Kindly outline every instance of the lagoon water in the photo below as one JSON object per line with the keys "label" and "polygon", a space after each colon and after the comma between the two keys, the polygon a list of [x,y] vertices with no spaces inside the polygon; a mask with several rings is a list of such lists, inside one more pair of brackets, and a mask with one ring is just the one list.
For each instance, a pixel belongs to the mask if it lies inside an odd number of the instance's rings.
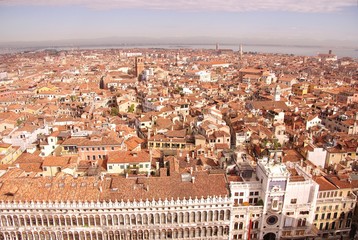
{"label": "lagoon water", "polygon": [[[292,54],[300,56],[317,56],[318,53],[326,53],[330,50],[340,58],[343,57],[350,57],[358,59],[358,48],[356,49],[349,47],[333,47],[311,46],[301,46],[279,45],[259,45],[252,44],[248,45],[243,45],[243,51],[246,52],[269,53],[288,54]],[[67,50],[74,49],[117,49],[140,48],[152,48],[175,49],[186,49],[184,48],[193,49],[215,49],[215,44],[207,44],[203,45],[195,44],[153,44],[149,45],[145,44],[141,45],[137,44],[122,44],[118,45],[113,45],[81,46],[61,46],[34,48],[20,48],[4,49],[0,49],[0,53],[13,53],[25,51],[33,51],[47,49]],[[231,49],[235,51],[239,51],[239,44],[235,45],[231,44],[223,44],[218,47],[224,49]]]}

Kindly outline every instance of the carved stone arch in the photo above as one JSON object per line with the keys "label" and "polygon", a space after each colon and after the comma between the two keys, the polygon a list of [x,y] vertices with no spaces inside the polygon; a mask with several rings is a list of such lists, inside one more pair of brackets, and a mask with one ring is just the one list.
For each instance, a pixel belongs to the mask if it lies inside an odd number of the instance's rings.
{"label": "carved stone arch", "polygon": [[71,220],[71,216],[69,215],[65,215],[65,219],[66,223],[67,226],[71,226],[72,222]]}
{"label": "carved stone arch", "polygon": [[219,219],[219,211],[217,210],[215,210],[213,216],[214,214],[213,221],[218,221]]}
{"label": "carved stone arch", "polygon": [[107,240],[107,236],[105,236],[103,232],[97,232],[97,239],[95,240]]}
{"label": "carved stone arch", "polygon": [[207,213],[207,221],[213,221],[213,211],[209,210]]}
{"label": "carved stone arch", "polygon": [[161,213],[161,217],[160,222],[162,224],[166,224],[166,217],[165,213]]}
{"label": "carved stone arch", "polygon": [[73,226],[77,226],[78,225],[77,222],[77,217],[74,215],[72,215],[71,218],[72,222],[71,220],[71,225]]}
{"label": "carved stone arch", "polygon": [[173,239],[177,239],[178,237],[178,229],[173,229],[172,233],[173,237]]}
{"label": "carved stone arch", "polygon": [[73,234],[74,238],[72,239],[76,240],[80,240],[80,233],[78,231],[74,231]]}
{"label": "carved stone arch", "polygon": [[212,235],[214,236],[218,236],[218,233],[219,231],[217,226],[214,226],[213,229]]}
{"label": "carved stone arch", "polygon": [[197,212],[196,213],[196,217],[195,222],[201,222],[202,213],[199,211]]}
{"label": "carved stone arch", "polygon": [[89,219],[88,215],[84,215],[83,218],[83,226],[88,227],[89,225]]}
{"label": "carved stone arch", "polygon": [[195,237],[200,237],[201,235],[201,228],[197,227],[195,229]]}
{"label": "carved stone arch", "polygon": [[109,240],[114,240],[115,239],[115,235],[113,231],[108,231],[107,238]]}
{"label": "carved stone arch", "polygon": [[123,214],[120,214],[118,218],[118,224],[120,225],[124,225],[124,218]]}
{"label": "carved stone arch", "polygon": [[207,228],[205,227],[202,228],[201,237],[206,237],[207,235],[206,236],[207,232]]}
{"label": "carved stone arch", "polygon": [[129,214],[125,214],[125,225],[130,225],[130,218]]}
{"label": "carved stone arch", "polygon": [[166,222],[170,224],[171,222],[172,224],[172,212],[171,214],[170,212],[166,214]]}
{"label": "carved stone arch", "polygon": [[23,215],[19,215],[19,226],[25,226],[25,219]]}
{"label": "carved stone arch", "polygon": [[19,220],[19,219],[18,215],[14,215],[12,218],[14,219],[12,219],[13,225],[14,226],[18,227],[20,225]]}
{"label": "carved stone arch", "polygon": [[91,226],[95,226],[96,222],[96,217],[95,216],[91,214],[90,216],[89,214],[89,225]]}
{"label": "carved stone arch", "polygon": [[89,231],[85,231],[85,240],[91,240],[92,239],[91,236],[91,232]]}
{"label": "carved stone arch", "polygon": [[79,234],[79,239],[82,239],[80,240],[84,239],[83,240],[86,239],[85,232],[84,231],[80,231]]}
{"label": "carved stone arch", "polygon": [[150,213],[148,216],[148,224],[154,224],[155,220],[154,218],[155,218],[153,213]]}
{"label": "carved stone arch", "polygon": [[226,210],[226,219],[224,220],[230,220],[230,216],[231,214],[230,210]]}
{"label": "carved stone arch", "polygon": [[195,217],[196,213],[194,211],[190,213],[190,217],[189,222],[195,222],[196,218],[195,220],[196,215]]}
{"label": "carved stone arch", "polygon": [[136,215],[135,214],[131,214],[130,219],[130,224],[132,225],[136,225]]}
{"label": "carved stone arch", "polygon": [[155,224],[160,224],[160,217],[159,213],[156,213],[155,216]]}
{"label": "carved stone arch", "polygon": [[150,231],[146,229],[145,231],[144,229],[143,235],[143,239],[147,239],[145,240],[149,239],[150,235]]}
{"label": "carved stone arch", "polygon": [[155,237],[156,239],[160,239],[160,236],[161,232],[158,228],[156,231],[155,229]]}
{"label": "carved stone arch", "polygon": [[183,223],[184,219],[184,213],[182,212],[181,211],[178,215],[178,223]]}
{"label": "carved stone arch", "polygon": [[148,216],[145,212],[142,216],[142,221],[144,225],[147,225],[148,223]]}
{"label": "carved stone arch", "polygon": [[155,230],[150,230],[149,235],[149,239],[155,239]]}
{"label": "carved stone arch", "polygon": [[7,219],[5,215],[1,215],[3,216],[0,216],[1,219],[0,224],[1,222],[1,226],[7,226]]}
{"label": "carved stone arch", "polygon": [[224,210],[220,210],[219,215],[219,220],[221,220],[221,221],[225,220],[225,211]]}
{"label": "carved stone arch", "polygon": [[142,215],[141,214],[137,214],[136,218],[136,222],[138,225],[142,225],[143,223]]}
{"label": "carved stone arch", "polygon": [[208,237],[212,236],[212,227],[207,227],[206,236]]}
{"label": "carved stone arch", "polygon": [[116,226],[118,225],[118,215],[116,214],[112,216],[113,220],[113,225]]}
{"label": "carved stone arch", "polygon": [[167,233],[166,229],[162,229],[160,235],[160,239],[166,239],[166,233]]}
{"label": "carved stone arch", "polygon": [[184,236],[184,229],[183,228],[179,228],[178,231],[178,238],[183,238]]}
{"label": "carved stone arch", "polygon": [[190,217],[190,216],[189,212],[185,212],[184,217],[184,223],[189,223]]}
{"label": "carved stone arch", "polygon": [[[107,226],[107,219],[106,215],[102,214],[104,215],[100,215],[100,224],[98,225],[103,226]],[[98,214],[97,216],[96,214],[96,221],[99,217]],[[96,222],[97,224],[97,221]]]}
{"label": "carved stone arch", "polygon": [[65,226],[66,224],[65,216],[61,214],[60,216],[59,214],[59,222],[61,226]]}
{"label": "carved stone arch", "polygon": [[68,234],[68,239],[75,240],[74,233],[72,232],[68,232],[67,236]]}
{"label": "carved stone arch", "polygon": [[172,215],[172,223],[178,223],[178,213],[176,212],[175,211]]}
{"label": "carved stone arch", "polygon": [[203,211],[203,212],[202,216],[203,214],[202,219],[203,222],[207,222],[208,220],[208,212],[207,211]]}
{"label": "carved stone arch", "polygon": [[190,229],[189,228],[185,228],[184,231],[184,238],[189,238],[190,234]]}
{"label": "carved stone arch", "polygon": [[97,233],[94,231],[91,232],[92,239],[97,239]]}
{"label": "carved stone arch", "polygon": [[218,229],[218,234],[216,235],[220,236],[223,236],[224,229],[223,226],[219,226]]}
{"label": "carved stone arch", "polygon": [[109,214],[107,216],[107,224],[105,225],[112,226],[113,224],[113,215]]}

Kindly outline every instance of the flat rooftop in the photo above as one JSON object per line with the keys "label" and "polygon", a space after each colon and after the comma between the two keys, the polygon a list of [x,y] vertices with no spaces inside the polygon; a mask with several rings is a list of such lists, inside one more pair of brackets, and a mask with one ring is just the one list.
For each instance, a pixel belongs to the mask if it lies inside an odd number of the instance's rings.
{"label": "flat rooftop", "polygon": [[127,178],[123,176],[106,176],[101,179],[100,177],[74,177],[60,173],[53,177],[29,177],[24,174],[23,170],[15,168],[10,170],[0,178],[0,201],[95,201],[122,200],[127,201],[153,199],[177,199],[201,197],[216,196],[223,196],[228,195],[227,182],[224,174],[211,174],[207,172],[193,172],[189,177],[194,177],[194,181],[191,179],[183,179],[181,174],[174,172],[170,176],[154,177],[133,177]]}

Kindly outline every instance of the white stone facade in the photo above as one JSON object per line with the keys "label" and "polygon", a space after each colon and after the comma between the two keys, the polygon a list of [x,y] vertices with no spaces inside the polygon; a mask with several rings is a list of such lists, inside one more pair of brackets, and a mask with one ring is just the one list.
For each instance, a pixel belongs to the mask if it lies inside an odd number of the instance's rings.
{"label": "white stone facade", "polygon": [[0,239],[6,239],[81,239],[178,239],[229,239],[229,234],[231,211],[231,203],[228,197],[210,197],[212,198],[167,200],[130,202],[76,202],[0,202],[0,209],[1,213],[0,220]]}

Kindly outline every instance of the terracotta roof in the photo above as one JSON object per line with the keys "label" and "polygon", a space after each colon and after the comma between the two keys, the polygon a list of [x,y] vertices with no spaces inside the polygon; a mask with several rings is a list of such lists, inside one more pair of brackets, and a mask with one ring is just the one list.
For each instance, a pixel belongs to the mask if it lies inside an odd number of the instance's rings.
{"label": "terracotta roof", "polygon": [[69,162],[70,161],[70,157],[63,157],[51,156],[47,156],[49,157],[45,157],[43,162],[43,166],[50,166],[48,167],[57,166],[62,167],[66,166]]}
{"label": "terracotta roof", "polygon": [[318,185],[319,183],[319,190],[321,191],[336,190],[337,188],[337,187],[328,181],[325,177],[321,176],[319,177],[314,178],[314,179],[317,183]]}
{"label": "terracotta roof", "polygon": [[121,151],[118,151],[114,152],[110,152],[109,154],[107,163],[109,164],[116,163],[134,163],[149,162],[150,160],[150,156],[148,152],[144,151],[139,152]]}
{"label": "terracotta roof", "polygon": [[72,201],[78,200],[85,201],[102,201],[131,200],[159,199],[172,198],[177,199],[201,197],[206,198],[210,196],[223,196],[228,195],[227,184],[224,174],[210,174],[206,172],[194,172],[192,176],[195,177],[195,182],[189,181],[183,181],[181,174],[171,173],[170,176],[145,178],[140,184],[137,180],[137,177],[133,178],[118,177],[112,176],[101,180],[96,177],[82,177],[74,178],[71,176],[60,173],[53,177],[43,177],[39,178],[25,177],[22,175],[23,171],[19,169],[12,169],[0,178],[0,200],[9,201]]}

